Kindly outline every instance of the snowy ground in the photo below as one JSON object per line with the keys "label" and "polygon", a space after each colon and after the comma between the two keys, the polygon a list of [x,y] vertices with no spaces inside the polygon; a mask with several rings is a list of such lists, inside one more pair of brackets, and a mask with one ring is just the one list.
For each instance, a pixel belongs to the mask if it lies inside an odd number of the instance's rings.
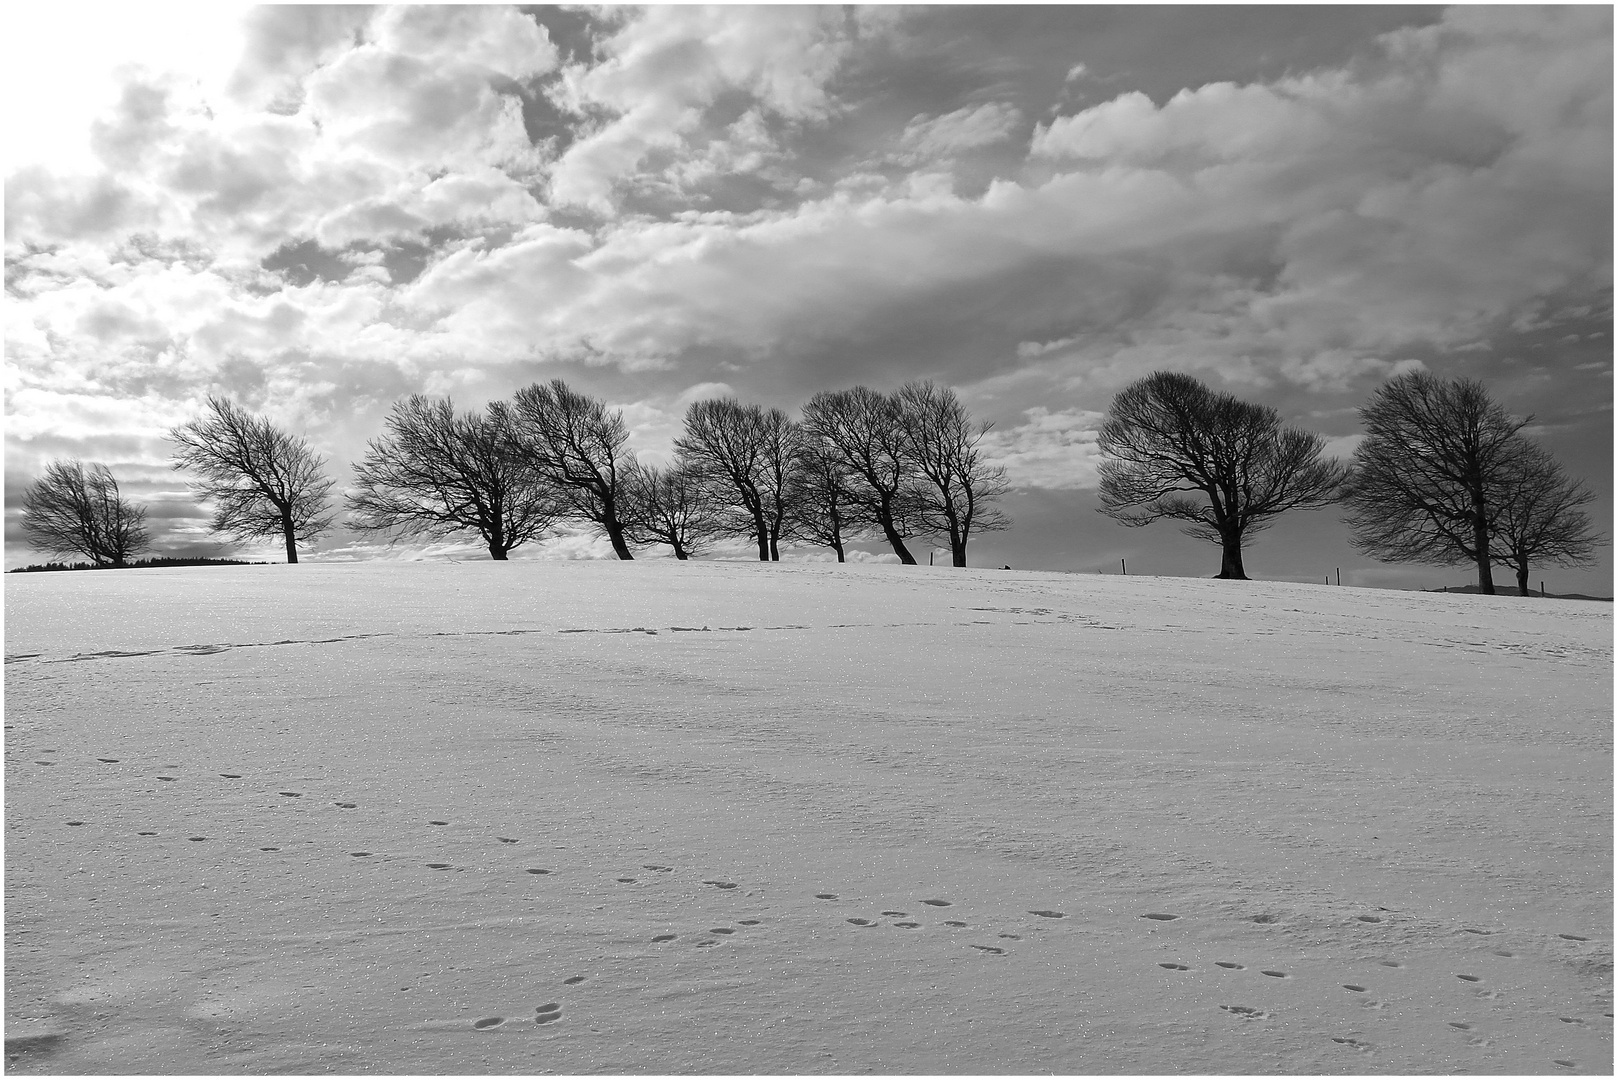
{"label": "snowy ground", "polygon": [[654,562],[317,565],[22,575],[6,578],[6,1046],[13,1072],[676,1073],[1605,1073],[1612,1071],[1612,607],[1595,603],[1383,592],[1321,586],[882,567]]}

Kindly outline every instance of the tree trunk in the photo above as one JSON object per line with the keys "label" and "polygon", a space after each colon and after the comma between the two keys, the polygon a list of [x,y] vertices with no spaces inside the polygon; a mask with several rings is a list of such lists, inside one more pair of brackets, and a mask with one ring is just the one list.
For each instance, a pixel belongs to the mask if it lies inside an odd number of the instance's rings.
{"label": "tree trunk", "polygon": [[1517,570],[1517,580],[1521,597],[1531,596],[1529,584],[1529,575],[1530,567],[1526,560],[1518,561]]}
{"label": "tree trunk", "polygon": [[286,553],[286,560],[288,564],[296,564],[298,560],[294,527],[290,519],[284,517],[282,524]]}
{"label": "tree trunk", "polygon": [[915,565],[916,561],[893,526],[890,520],[884,518],[882,525],[885,537],[904,565]]}
{"label": "tree trunk", "polygon": [[1474,552],[1478,571],[1479,592],[1488,595],[1496,595],[1496,590],[1492,575],[1492,561],[1490,557],[1488,525],[1484,499],[1481,492],[1473,492],[1473,513]]}
{"label": "tree trunk", "polygon": [[753,511],[755,530],[758,545],[759,561],[770,561],[770,547],[768,531],[764,518],[761,511]]}
{"label": "tree trunk", "polygon": [[602,524],[607,532],[609,540],[618,559],[623,560],[633,560],[633,555],[630,551],[625,538],[623,526],[614,518],[610,518]]}
{"label": "tree trunk", "polygon": [[492,561],[509,561],[506,548],[494,541],[490,541],[488,547]]}
{"label": "tree trunk", "polygon": [[832,546],[837,556],[837,560],[840,564],[846,561],[844,548],[841,542],[835,542]]}
{"label": "tree trunk", "polygon": [[1241,537],[1239,533],[1227,531],[1222,534],[1222,561],[1221,570],[1217,577],[1218,579],[1249,580],[1243,565]]}

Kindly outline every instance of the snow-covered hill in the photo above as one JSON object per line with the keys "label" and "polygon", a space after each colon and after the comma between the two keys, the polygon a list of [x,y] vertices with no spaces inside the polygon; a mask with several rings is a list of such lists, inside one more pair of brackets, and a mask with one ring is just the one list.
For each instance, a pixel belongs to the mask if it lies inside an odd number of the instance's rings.
{"label": "snow-covered hill", "polygon": [[314,565],[11,576],[6,583],[6,1037],[12,1072],[734,1073],[1609,1072],[1612,1066],[1612,610],[1607,605],[1293,585],[893,567],[650,562]]}

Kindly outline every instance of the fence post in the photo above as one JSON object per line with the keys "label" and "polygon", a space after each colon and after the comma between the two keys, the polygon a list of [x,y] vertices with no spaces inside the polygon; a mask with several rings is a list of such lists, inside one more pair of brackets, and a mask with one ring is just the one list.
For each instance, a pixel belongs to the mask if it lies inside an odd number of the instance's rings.
{"label": "fence post", "polygon": [[1120,560],[1123,575],[1127,576],[1127,566],[1125,561],[1122,557]]}

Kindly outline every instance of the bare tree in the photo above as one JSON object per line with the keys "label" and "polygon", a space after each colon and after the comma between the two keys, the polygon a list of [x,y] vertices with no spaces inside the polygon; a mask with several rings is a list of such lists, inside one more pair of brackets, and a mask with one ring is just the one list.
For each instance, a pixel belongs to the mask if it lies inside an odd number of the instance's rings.
{"label": "bare tree", "polygon": [[1381,560],[1475,565],[1480,592],[1494,594],[1491,543],[1498,496],[1507,484],[1521,454],[1519,432],[1532,418],[1515,419],[1490,398],[1482,384],[1471,380],[1443,380],[1421,371],[1389,379],[1359,411],[1366,434],[1354,453],[1352,477],[1343,495],[1354,547]]}
{"label": "bare tree", "polygon": [[954,567],[967,566],[967,545],[973,533],[1007,529],[1011,521],[992,503],[1007,491],[1004,469],[985,462],[977,446],[991,425],[974,425],[952,388],[936,388],[931,382],[910,382],[897,393],[902,420],[917,467],[928,482],[920,512],[924,528],[948,537]]}
{"label": "bare tree", "polygon": [[1129,526],[1142,526],[1162,518],[1188,521],[1185,534],[1221,545],[1220,578],[1247,580],[1242,556],[1245,543],[1287,510],[1318,508],[1335,501],[1347,470],[1341,464],[1321,459],[1324,441],[1319,435],[1283,428],[1277,411],[1213,391],[1191,376],[1159,371],[1133,384],[1116,395],[1097,438],[1100,451],[1107,456],[1100,466],[1100,511]]}
{"label": "bare tree", "polygon": [[926,528],[921,521],[921,476],[910,447],[897,398],[860,386],[848,390],[817,393],[804,408],[803,427],[808,434],[830,448],[853,478],[851,492],[861,515],[878,527],[902,563],[912,566],[916,561],[903,541]]}
{"label": "bare tree", "polygon": [[513,434],[518,455],[564,493],[575,514],[600,526],[620,560],[632,560],[620,505],[625,472],[634,458],[625,451],[628,435],[620,410],[609,413],[603,402],[571,390],[561,378],[542,385],[537,383],[518,391],[512,404],[496,403],[490,409]]}
{"label": "bare tree", "polygon": [[82,554],[98,565],[126,566],[130,558],[149,547],[149,535],[144,525],[145,508],[133,506],[122,498],[116,481],[107,466],[95,463],[87,467],[79,460],[51,461],[42,476],[25,490],[22,500],[22,527],[31,544],[44,552],[63,555]]}
{"label": "bare tree", "polygon": [[346,495],[351,525],[360,530],[442,537],[465,531],[477,532],[494,560],[506,561],[509,551],[550,531],[565,510],[560,496],[541,473],[515,453],[508,431],[490,414],[456,415],[451,400],[414,395],[395,404],[386,422],[389,434],[370,441],[365,459],[354,466],[357,486]]}
{"label": "bare tree", "polygon": [[1540,446],[1519,437],[1513,466],[1496,493],[1496,511],[1493,517],[1491,557],[1499,564],[1515,570],[1520,595],[1528,597],[1530,564],[1546,562],[1569,566],[1592,563],[1594,549],[1606,540],[1594,531],[1587,514],[1580,509],[1594,498],[1582,482],[1567,476],[1559,462]]}
{"label": "bare tree", "polygon": [[628,537],[636,544],[667,544],[677,560],[683,561],[702,552],[713,539],[725,533],[716,516],[715,498],[710,486],[700,474],[683,466],[664,468],[635,462],[626,470],[624,502],[625,526]]}
{"label": "bare tree", "polygon": [[868,527],[863,523],[853,493],[854,477],[836,452],[818,440],[806,439],[800,448],[797,466],[793,470],[786,501],[790,508],[789,529],[791,538],[831,548],[836,554],[838,562],[846,562],[845,543],[861,538]]}
{"label": "bare tree", "polygon": [[748,533],[756,540],[760,561],[779,561],[779,545],[789,511],[787,492],[800,438],[797,427],[783,411],[742,404],[733,397],[693,402],[687,409],[684,433],[673,443],[683,465],[705,479],[713,490],[728,492],[731,513],[724,515],[728,531]]}
{"label": "bare tree", "polygon": [[269,420],[249,414],[225,398],[208,397],[205,415],[172,429],[168,436],[178,444],[174,468],[200,474],[191,485],[201,500],[213,503],[212,530],[243,541],[277,535],[283,537],[288,563],[297,563],[296,543],[312,541],[331,527],[334,516],[327,511],[332,480],[323,475],[323,459],[314,453],[305,440],[277,428]]}

